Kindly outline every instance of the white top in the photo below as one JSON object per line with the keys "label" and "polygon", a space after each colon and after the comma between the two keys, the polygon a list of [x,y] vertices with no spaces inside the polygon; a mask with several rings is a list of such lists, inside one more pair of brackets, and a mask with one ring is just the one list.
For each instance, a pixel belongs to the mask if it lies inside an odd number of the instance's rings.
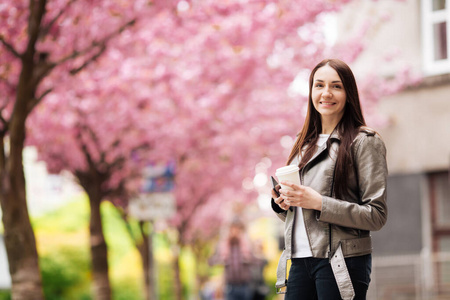
{"label": "white top", "polygon": [[[295,207],[296,211],[293,231],[294,231],[293,249],[292,256],[294,258],[299,258],[312,257],[312,253],[309,241],[307,234],[303,216],[302,207]],[[318,147],[322,146],[328,139],[330,135],[328,134],[320,134],[317,144]],[[291,164],[295,164],[298,165],[298,160],[296,157]]]}

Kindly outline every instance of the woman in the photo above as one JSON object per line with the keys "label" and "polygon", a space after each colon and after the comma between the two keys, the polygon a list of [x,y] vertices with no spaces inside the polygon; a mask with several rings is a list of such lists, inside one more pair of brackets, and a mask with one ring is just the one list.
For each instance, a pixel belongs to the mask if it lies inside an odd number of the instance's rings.
{"label": "woman", "polygon": [[[385,146],[379,135],[367,127],[362,113],[355,79],[348,65],[338,59],[325,59],[312,70],[309,81],[309,95],[308,110],[305,122],[288,159],[288,164],[299,165],[301,186],[288,182],[281,182],[294,190],[281,189],[277,186],[280,196],[273,191],[272,208],[285,223],[285,250],[281,256],[277,272],[277,289],[286,286],[285,299],[365,299],[370,281],[371,265],[371,242],[370,231],[381,229],[387,220],[386,189],[387,170]],[[292,264],[286,281],[286,263],[290,258]]]}

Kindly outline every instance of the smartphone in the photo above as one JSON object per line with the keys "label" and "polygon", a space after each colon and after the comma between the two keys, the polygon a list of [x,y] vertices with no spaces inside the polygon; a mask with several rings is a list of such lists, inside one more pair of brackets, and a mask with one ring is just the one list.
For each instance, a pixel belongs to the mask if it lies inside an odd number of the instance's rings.
{"label": "smartphone", "polygon": [[276,187],[278,184],[278,183],[272,175],[271,178],[273,189],[277,196],[278,197],[280,197],[280,194],[276,188]]}
{"label": "smartphone", "polygon": [[[278,196],[276,197],[280,197],[280,193],[279,192],[276,188],[276,187],[278,184],[278,183],[272,175],[271,178],[273,189],[275,193]],[[288,210],[293,211],[293,208],[291,207],[288,208],[290,209]],[[284,202],[284,199],[280,201],[280,204]]]}

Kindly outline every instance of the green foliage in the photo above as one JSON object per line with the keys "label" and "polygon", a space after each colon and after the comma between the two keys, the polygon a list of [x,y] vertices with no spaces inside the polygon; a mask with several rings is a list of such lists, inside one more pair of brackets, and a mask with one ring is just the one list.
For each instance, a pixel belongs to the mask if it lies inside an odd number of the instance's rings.
{"label": "green foliage", "polygon": [[61,247],[60,249],[53,251],[49,254],[40,258],[40,264],[45,296],[47,300],[91,299],[89,287],[90,268],[89,263],[89,256],[85,248],[78,249]]}
{"label": "green foliage", "polygon": [[131,251],[137,251],[133,241],[130,235],[127,231],[125,222],[120,215],[120,213],[116,207],[109,202],[103,202],[101,208],[102,222],[104,230],[105,239],[107,243],[108,247],[108,260],[112,268],[115,264],[119,264],[121,259]]}
{"label": "green foliage", "polygon": [[[34,219],[33,223],[37,237],[40,256],[40,263],[44,287],[44,292],[47,300],[91,300],[93,296],[91,292],[92,277],[90,266],[89,231],[89,207],[87,198],[83,196],[52,212]],[[122,218],[119,211],[110,202],[104,202],[101,207],[102,219],[106,241],[108,245],[108,258],[113,300],[141,300],[143,296],[143,279],[141,258],[127,229],[127,225]],[[183,294],[189,299],[195,291],[195,272],[197,271],[203,280],[213,277],[219,277],[223,271],[222,266],[210,267],[207,261],[215,248],[217,240],[205,240],[191,248],[187,247],[180,249],[180,266]],[[175,300],[174,287],[174,280],[173,255],[170,242],[166,234],[154,234],[153,244],[157,270],[155,271],[157,284],[158,298],[166,300]],[[139,238],[140,231],[137,222],[132,222],[130,226],[133,236]],[[0,293],[0,300],[11,300],[8,292]]]}
{"label": "green foliage", "polygon": [[174,282],[175,274],[171,262],[164,262],[158,264],[157,278],[158,284],[159,299],[171,300],[175,300],[174,287]]}
{"label": "green foliage", "polygon": [[[88,200],[85,196],[81,196],[64,206],[54,211],[33,219],[33,224],[37,237],[39,248],[41,270],[45,296],[47,300],[92,300],[91,289],[91,268],[89,242],[89,209]],[[142,290],[141,261],[130,237],[126,230],[125,224],[116,208],[108,202],[104,202],[101,207],[105,236],[108,246],[108,257],[110,268],[110,274],[113,296],[113,300],[142,300]]]}
{"label": "green foliage", "polygon": [[11,300],[11,292],[9,291],[0,291],[0,300]]}
{"label": "green foliage", "polygon": [[33,227],[38,231],[48,233],[56,232],[60,233],[64,232],[66,233],[75,232],[87,228],[89,221],[89,204],[87,199],[83,194],[74,196],[73,201],[71,201],[67,204],[53,211],[48,212],[41,216],[32,218]]}
{"label": "green foliage", "polygon": [[113,299],[116,300],[139,300],[143,298],[142,293],[143,286],[142,285],[138,285],[135,280],[129,279],[122,279],[124,280],[115,281],[112,283],[112,287]]}

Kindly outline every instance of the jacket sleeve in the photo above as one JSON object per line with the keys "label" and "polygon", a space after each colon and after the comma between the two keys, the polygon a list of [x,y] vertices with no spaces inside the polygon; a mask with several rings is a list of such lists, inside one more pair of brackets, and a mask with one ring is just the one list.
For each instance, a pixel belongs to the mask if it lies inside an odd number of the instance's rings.
{"label": "jacket sleeve", "polygon": [[360,203],[355,203],[323,196],[322,210],[319,216],[319,220],[325,222],[334,224],[346,227],[372,231],[380,230],[386,222],[387,218],[386,190],[387,186],[387,176],[386,149],[384,143],[378,135],[364,135],[356,146],[355,155],[356,175],[358,179],[359,189]]}
{"label": "jacket sleeve", "polygon": [[281,208],[275,203],[273,198],[272,197],[271,202],[272,210],[276,213],[277,217],[283,221],[284,222],[286,218],[287,212]]}

